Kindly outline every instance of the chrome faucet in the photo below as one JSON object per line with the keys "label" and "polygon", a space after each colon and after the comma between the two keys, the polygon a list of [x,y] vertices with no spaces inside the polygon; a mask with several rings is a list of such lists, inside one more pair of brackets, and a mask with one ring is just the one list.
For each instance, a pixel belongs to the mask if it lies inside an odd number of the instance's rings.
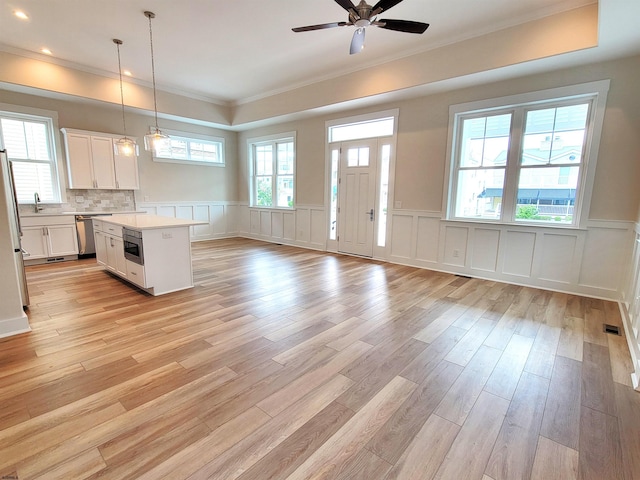
{"label": "chrome faucet", "polygon": [[43,207],[40,206],[40,201],[41,201],[38,193],[36,191],[34,194],[34,200],[35,206],[34,204],[35,213],[38,213],[43,210]]}

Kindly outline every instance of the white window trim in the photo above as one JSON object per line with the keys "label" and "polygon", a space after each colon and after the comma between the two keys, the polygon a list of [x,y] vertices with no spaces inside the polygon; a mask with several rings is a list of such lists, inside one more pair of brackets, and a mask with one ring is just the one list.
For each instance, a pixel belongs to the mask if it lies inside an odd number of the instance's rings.
{"label": "white window trim", "polygon": [[[249,208],[265,210],[295,210],[297,202],[297,156],[296,131],[292,131],[258,137],[247,138],[247,154],[249,177],[248,187],[249,189]],[[294,155],[294,171],[293,175],[294,189],[294,198],[293,207],[271,206],[261,206],[256,204],[254,185],[255,173],[255,164],[253,156],[253,145],[272,142],[285,141],[290,139],[293,141]],[[277,178],[275,170],[272,177]]]}
{"label": "white window trim", "polygon": [[52,152],[55,156],[53,163],[53,183],[54,193],[57,194],[58,202],[43,202],[43,205],[59,205],[67,202],[67,197],[66,193],[67,187],[65,176],[62,172],[65,172],[64,157],[62,150],[62,145],[59,135],[60,130],[58,122],[58,112],[54,111],[4,103],[0,103],[0,111],[12,113],[16,115],[42,117],[50,119],[50,136],[52,144]]}
{"label": "white window trim", "polygon": [[[158,157],[152,154],[153,161],[159,163],[171,163],[195,166],[220,167],[226,167],[226,147],[224,138],[215,136],[167,129],[162,129],[162,131],[170,136],[180,137],[182,138],[212,142],[216,142],[221,144],[221,148],[222,162],[209,162],[194,160],[176,159],[164,157]],[[150,129],[155,129],[155,126],[150,126]]]}
{"label": "white window trim", "polygon": [[[585,229],[590,209],[602,129],[610,80],[598,81],[485,100],[453,105],[449,107],[449,120],[445,175],[443,191],[443,204],[442,219],[448,221],[541,227],[575,229]],[[594,95],[593,107],[587,128],[589,141],[585,146],[585,153],[580,182],[579,196],[576,200],[575,220],[573,224],[558,225],[541,222],[516,222],[456,217],[452,209],[455,187],[451,184],[454,173],[455,163],[457,131],[457,116],[483,112],[488,114],[491,110],[500,111],[513,107],[530,106],[555,100],[571,100]]]}

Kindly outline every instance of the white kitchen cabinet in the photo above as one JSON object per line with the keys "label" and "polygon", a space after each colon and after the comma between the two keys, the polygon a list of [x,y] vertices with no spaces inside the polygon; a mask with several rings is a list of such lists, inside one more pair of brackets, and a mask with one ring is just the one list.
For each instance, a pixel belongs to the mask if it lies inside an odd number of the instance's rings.
{"label": "white kitchen cabinet", "polygon": [[124,254],[124,247],[121,228],[99,222],[94,222],[94,233],[96,249],[96,255],[97,261],[111,271],[126,278],[127,276],[127,267]]}
{"label": "white kitchen cabinet", "polygon": [[101,133],[67,129],[62,129],[65,141],[69,179],[69,189],[109,189],[113,190],[122,189],[132,190],[139,188],[137,157],[127,157],[114,154],[114,143],[119,137]]}
{"label": "white kitchen cabinet", "polygon": [[47,258],[48,254],[46,238],[44,232],[45,227],[37,226],[32,227],[22,227],[22,232],[21,243],[22,249],[26,252],[24,258],[26,260],[33,260]]}
{"label": "white kitchen cabinet", "polygon": [[23,236],[21,240],[22,248],[29,254],[25,256],[25,261],[29,263],[34,260],[72,256],[76,256],[78,252],[77,236],[75,224],[69,225],[54,225],[26,226],[22,227]]}

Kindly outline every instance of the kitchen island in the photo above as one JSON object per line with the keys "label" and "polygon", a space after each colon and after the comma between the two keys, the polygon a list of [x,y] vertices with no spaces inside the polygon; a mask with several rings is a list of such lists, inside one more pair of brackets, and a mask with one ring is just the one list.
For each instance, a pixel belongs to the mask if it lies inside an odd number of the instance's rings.
{"label": "kitchen island", "polygon": [[130,282],[145,291],[155,296],[193,287],[190,235],[190,227],[205,222],[143,214],[141,215],[115,215],[93,220],[97,261],[109,271]]}

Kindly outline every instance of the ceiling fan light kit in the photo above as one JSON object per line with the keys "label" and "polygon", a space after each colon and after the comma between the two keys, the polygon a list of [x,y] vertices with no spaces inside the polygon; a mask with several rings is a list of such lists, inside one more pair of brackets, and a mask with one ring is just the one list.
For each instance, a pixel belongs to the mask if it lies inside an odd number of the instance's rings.
{"label": "ceiling fan light kit", "polygon": [[361,0],[356,7],[351,0],[335,0],[340,6],[348,12],[349,18],[347,22],[336,22],[292,28],[293,32],[300,32],[347,26],[355,26],[356,30],[353,35],[350,47],[350,54],[355,54],[360,52],[364,48],[365,32],[366,27],[373,26],[379,27],[385,29],[408,33],[421,34],[425,32],[430,24],[415,21],[386,19],[376,19],[378,15],[398,4],[404,0],[381,0],[373,6],[367,4],[365,0]]}

